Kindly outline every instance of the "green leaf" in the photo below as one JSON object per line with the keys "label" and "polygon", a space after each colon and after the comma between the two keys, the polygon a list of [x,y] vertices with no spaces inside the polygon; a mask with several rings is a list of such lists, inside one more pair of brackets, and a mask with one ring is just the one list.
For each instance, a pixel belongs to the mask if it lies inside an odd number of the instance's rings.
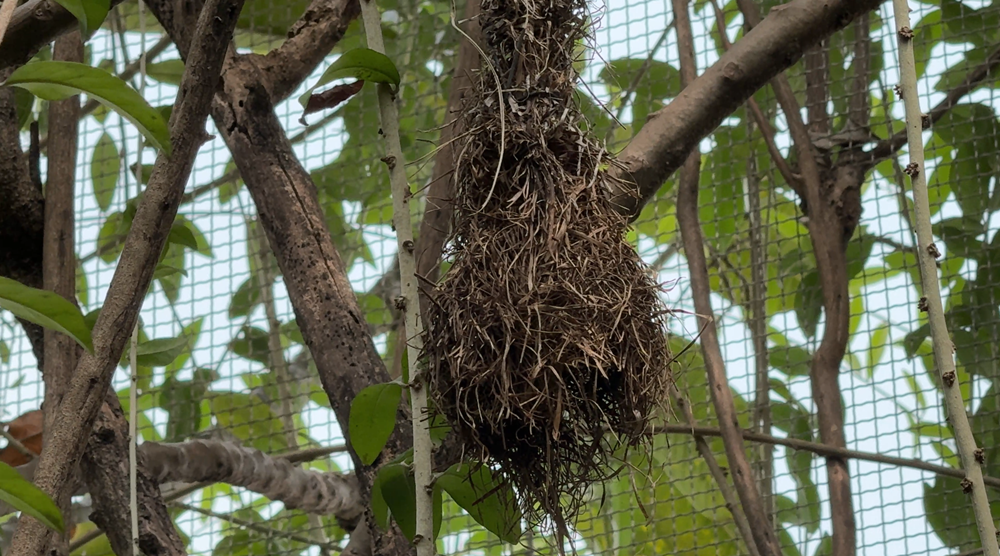
{"label": "green leaf", "polygon": [[350,412],[349,431],[351,444],[359,458],[365,465],[371,465],[378,457],[395,428],[397,411],[403,387],[397,383],[383,383],[370,386],[358,393],[352,403]]}
{"label": "green leaf", "polygon": [[10,359],[10,349],[8,345],[4,340],[0,340],[0,362],[5,363],[3,364],[9,363]]}
{"label": "green leaf", "polygon": [[507,483],[500,483],[488,466],[475,464],[475,469],[465,462],[455,465],[437,479],[435,486],[441,487],[460,506],[464,509],[481,525],[506,542],[517,543],[521,535],[521,513],[517,506],[512,487]]}
{"label": "green leaf", "polygon": [[215,416],[218,426],[231,432],[242,441],[266,453],[271,453],[289,448],[282,423],[267,404],[261,403],[259,398],[247,394],[227,392],[227,393],[210,394],[210,412]]}
{"label": "green leaf", "polygon": [[[371,500],[371,506],[374,518],[377,526],[384,530],[388,529],[390,522],[390,515],[388,506],[382,494],[382,480],[378,475],[372,485]],[[388,465],[382,468],[392,467]]]}
{"label": "green leaf", "polygon": [[151,107],[141,95],[119,78],[100,69],[74,62],[46,61],[26,64],[13,72],[3,85],[21,87],[46,100],[61,100],[82,92],[106,105],[136,126],[149,143],[169,155],[171,151],[170,136],[166,121],[161,113]]}
{"label": "green leaf", "polygon": [[812,356],[806,349],[795,346],[787,347],[774,347],[770,349],[768,357],[772,365],[783,372],[790,377],[799,376],[808,376],[810,371]]}
{"label": "green leaf", "polygon": [[168,237],[168,243],[172,243],[186,247],[187,247],[193,250],[198,250],[198,243],[192,231],[184,225],[175,223],[170,230]]}
{"label": "green leaf", "polygon": [[110,0],[56,0],[56,2],[62,6],[74,16],[79,21],[81,28],[81,34],[85,39],[89,39],[93,34],[103,23],[110,9]]}
{"label": "green leaf", "polygon": [[823,310],[823,297],[818,272],[814,270],[806,274],[795,294],[795,311],[800,325],[807,338],[813,338]]}
{"label": "green leaf", "polygon": [[91,163],[91,175],[93,183],[95,197],[101,210],[105,211],[110,207],[119,178],[121,162],[117,146],[114,141],[107,133],[103,133],[95,147]]}
{"label": "green leaf", "polygon": [[111,263],[115,261],[123,249],[123,243],[131,225],[131,218],[126,219],[125,215],[120,211],[108,215],[98,234],[97,245],[99,256],[104,263]]}
{"label": "green leaf", "polygon": [[29,287],[8,278],[0,277],[0,307],[9,311],[23,319],[70,336],[89,352],[93,354],[93,348],[90,328],[86,324],[82,313],[78,307],[56,293]]}
{"label": "green leaf", "polygon": [[415,480],[407,465],[399,464],[389,464],[381,467],[378,472],[377,481],[380,485],[381,495],[390,514],[406,537],[412,541],[416,532],[416,506],[415,493],[416,485]]}
{"label": "green leaf", "polygon": [[[220,185],[218,189],[219,193],[219,201],[223,204],[227,204],[238,194],[244,183],[237,173],[235,178],[226,181]],[[224,168],[223,176],[229,175],[231,172],[235,172],[237,168],[234,160],[230,160]]]}
{"label": "green leaf", "polygon": [[175,219],[174,227],[181,227],[185,228],[186,232],[180,232],[190,236],[184,245],[190,248],[196,252],[207,257],[213,257],[212,249],[204,235],[194,223],[185,216],[178,214]]}
{"label": "green leaf", "polygon": [[8,464],[0,462],[0,499],[17,510],[34,517],[49,528],[59,532],[63,532],[63,518],[58,508],[48,495],[23,478],[20,473]]}
{"label": "green leaf", "polygon": [[181,277],[186,275],[184,249],[176,244],[167,244],[162,255],[160,266],[166,269],[172,269],[168,272],[163,272],[156,278],[164,294],[170,303],[176,302],[179,296],[181,281]]}
{"label": "green leaf", "polygon": [[146,65],[146,72],[148,76],[162,83],[179,86],[185,69],[184,62],[180,59],[174,59],[154,63]]}
{"label": "green leaf", "polygon": [[193,379],[188,381],[179,381],[172,379],[165,381],[159,393],[159,406],[168,409],[168,420],[166,430],[166,441],[171,442],[178,442],[186,440],[202,428],[203,414],[202,402],[210,384],[218,376],[213,370],[199,368],[195,370]]}
{"label": "green leaf", "polygon": [[350,78],[378,83],[386,83],[398,88],[400,81],[400,74],[393,62],[385,55],[367,48],[356,48],[341,55],[322,75],[318,82],[299,97],[300,104],[305,108],[314,90],[337,79]]}
{"label": "green leaf", "polygon": [[181,335],[181,337],[165,339],[156,339],[138,344],[136,352],[137,354],[137,362],[140,366],[157,367],[165,367],[174,361],[186,348],[188,344],[188,338]]}
{"label": "green leaf", "polygon": [[243,326],[237,338],[230,342],[229,346],[233,352],[240,356],[250,360],[259,362],[265,365],[269,364],[269,349],[267,332],[257,327]]}
{"label": "green leaf", "polygon": [[947,249],[945,255],[964,258],[975,258],[983,251],[984,245],[980,237],[986,232],[986,228],[977,217],[968,216],[944,219],[932,225],[932,230],[944,243]]}
{"label": "green leaf", "polygon": [[888,343],[889,325],[886,323],[874,330],[871,336],[868,353],[867,362],[867,378],[873,379],[875,367],[880,364],[884,354],[885,348]]}
{"label": "green leaf", "polygon": [[81,306],[86,307],[89,303],[89,286],[86,272],[85,271],[79,258],[76,260],[75,283],[76,295]]}
{"label": "green leaf", "polygon": [[35,101],[35,97],[29,91],[18,88],[14,92],[14,101],[19,130],[23,130],[33,118],[33,109]]}
{"label": "green leaf", "polygon": [[255,278],[251,277],[242,283],[232,297],[228,311],[229,318],[234,319],[247,316],[261,300],[260,295],[260,290],[257,286]]}

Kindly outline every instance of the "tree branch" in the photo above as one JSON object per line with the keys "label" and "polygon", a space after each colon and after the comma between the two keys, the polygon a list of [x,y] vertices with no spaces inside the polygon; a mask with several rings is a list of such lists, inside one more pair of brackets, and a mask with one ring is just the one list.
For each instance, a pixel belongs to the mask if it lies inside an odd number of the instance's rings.
{"label": "tree branch", "polygon": [[878,7],[885,0],[832,0],[824,2],[809,0],[794,0],[773,9],[768,17],[746,35],[668,105],[656,112],[618,157],[620,164],[610,169],[612,176],[632,185],[612,192],[612,199],[623,213],[635,217],[668,177],[681,166],[691,150],[766,82],[795,63],[801,56],[803,51],[846,26],[859,15]]}
{"label": "tree branch", "polygon": [[[927,115],[931,126],[939,120],[961,101],[964,96],[976,89],[1000,66],[1000,45],[990,53],[984,62],[968,73],[962,83],[947,93],[944,99],[937,104]],[[907,141],[906,130],[893,134],[889,139],[880,141],[869,153],[869,159],[866,164],[866,169],[869,169],[899,150]]]}
{"label": "tree branch", "polygon": [[[45,189],[43,247],[43,289],[53,291],[76,305],[76,287],[74,195],[75,178],[78,149],[78,126],[80,107],[80,95],[74,95],[67,99],[49,103],[49,121],[55,138],[48,152],[47,182]],[[44,332],[44,355],[42,374],[45,387],[43,409],[43,446],[56,429],[55,420],[63,395],[78,361],[78,344],[67,335],[46,328]],[[53,50],[53,60],[82,62],[84,53],[83,43],[79,31],[62,36],[56,40]],[[52,535],[51,556],[68,553],[68,534]],[[72,491],[67,490],[56,502],[65,515],[69,515]]]}
{"label": "tree branch", "polygon": [[[72,31],[78,27],[77,19],[54,0],[29,0],[16,9],[3,41],[0,45],[0,74],[5,76],[11,68],[24,64],[42,48],[64,34]],[[125,0],[110,0],[110,8],[116,6]]]}
{"label": "tree branch", "polygon": [[[173,153],[170,157],[162,153],[158,156],[149,185],[138,207],[132,227],[101,312],[93,331],[94,354],[84,353],[58,411],[57,426],[40,461],[35,484],[57,500],[66,486],[69,476],[82,455],[88,436],[110,386],[111,378],[133,327],[173,221],[197,151],[206,138],[204,127],[210,101],[216,89],[223,60],[230,43],[243,0],[208,0],[195,29],[197,44],[186,66],[170,127]],[[15,534],[10,552],[14,556],[34,556],[40,553],[46,537],[44,526],[32,519],[25,519]]]}
{"label": "tree branch", "polygon": [[[260,220],[283,275],[301,331],[318,369],[321,381],[345,436],[349,436],[349,421],[351,401],[364,387],[389,381],[389,376],[370,336],[364,315],[345,273],[345,266],[331,240],[311,177],[296,158],[286,135],[274,112],[274,98],[266,85],[272,81],[256,66],[261,57],[235,55],[226,62],[222,89],[212,104],[213,117],[255,202]],[[352,453],[362,493],[367,497],[378,465],[406,450],[413,443],[407,427],[397,427],[374,466],[367,466]],[[172,1],[156,0],[147,4],[184,54],[184,21],[173,21]],[[381,555],[410,554],[413,548],[396,526],[387,533],[372,535],[373,552]],[[335,13],[345,14],[333,21],[303,20],[298,32],[306,32],[304,26],[315,25],[328,30],[338,26],[347,27],[354,0],[344,0],[342,9],[324,11],[331,20]],[[298,42],[285,53],[304,59],[322,60],[309,50],[315,48],[325,55],[330,45]],[[291,86],[291,76],[284,76],[275,87],[275,93]],[[397,416],[399,423],[410,420],[405,405],[400,404]],[[333,0],[314,0],[313,6],[332,5]],[[311,68],[302,67],[299,82]]]}
{"label": "tree branch", "polygon": [[240,446],[231,442],[208,440],[192,440],[183,443],[165,444],[146,442],[140,446],[140,453],[149,472],[158,483],[177,482],[219,482],[242,487],[276,501],[282,501],[287,509],[299,509],[309,513],[334,516],[343,523],[350,524],[346,529],[351,530],[366,509],[353,476],[336,473],[322,473],[296,467],[288,460],[269,456],[259,450]]}
{"label": "tree branch", "polygon": [[[761,556],[779,556],[781,551],[765,511],[747,458],[739,428],[735,405],[727,380],[710,299],[711,290],[704,252],[704,243],[698,215],[698,196],[700,153],[695,146],[681,169],[676,211],[691,278],[691,285],[696,312],[707,318],[702,335],[701,347],[706,364],[712,399],[723,433],[722,437],[736,490],[752,536],[745,540],[748,544],[752,541]],[[683,0],[672,0],[680,51],[682,94],[694,83],[696,74],[693,40],[687,2]]]}
{"label": "tree branch", "polygon": [[984,554],[988,556],[1000,556],[996,525],[993,519],[989,497],[984,486],[983,469],[985,458],[983,450],[977,447],[956,373],[955,348],[949,333],[935,260],[941,256],[934,244],[924,161],[922,130],[922,116],[920,108],[908,4],[907,0],[893,0],[894,26],[897,31],[897,48],[901,89],[905,110],[906,130],[910,159],[905,171],[911,177],[918,248],[917,255],[923,292],[918,308],[927,313],[933,347],[933,355],[935,366],[940,374],[948,420],[951,426],[965,476],[961,483],[964,492],[971,495],[971,504]]}
{"label": "tree branch", "polygon": [[[747,430],[741,431],[745,440],[790,448],[794,450],[808,451],[824,457],[835,457],[843,459],[852,459],[926,471],[942,476],[957,478],[963,478],[967,475],[963,470],[945,466],[936,465],[919,459],[903,458],[842,448],[791,438],[782,438]],[[669,434],[684,434],[708,437],[721,437],[722,432],[718,427],[696,426],[677,424],[665,424],[657,427],[654,432]],[[985,484],[1000,490],[1000,477],[984,477]]]}
{"label": "tree branch", "polygon": [[[760,130],[769,154],[779,172],[792,189],[796,191],[801,190],[801,176],[795,173],[776,145],[775,139],[776,131],[753,97],[749,96],[746,103],[750,113]],[[715,13],[716,23],[723,49],[728,52],[732,45],[726,34],[725,17],[716,0],[711,1]],[[751,29],[753,25],[747,23]],[[777,78],[783,77],[779,75]]]}
{"label": "tree branch", "polygon": [[272,102],[276,104],[288,96],[319,64],[330,52],[343,36],[349,23],[360,14],[360,5],[358,0],[343,1],[339,0],[314,0],[295,24],[290,28],[288,38],[281,46],[262,57],[252,56],[261,74],[267,79],[266,83]]}
{"label": "tree branch", "polygon": [[[132,554],[129,471],[129,426],[116,393],[110,388],[89,436],[88,446],[83,456],[81,467],[93,504],[90,519],[102,530],[106,531],[110,544],[116,555],[125,556]],[[139,546],[144,555],[181,556],[186,555],[185,544],[177,532],[157,484],[150,477],[151,473],[141,461],[137,473],[137,506],[139,510]]]}
{"label": "tree branch", "polygon": [[[0,276],[8,277],[29,286],[38,288],[42,287],[43,232],[44,224],[44,202],[41,191],[33,183],[26,156],[22,150],[17,116],[15,108],[14,89],[10,87],[0,87],[0,154],[0,207],[5,207],[0,212]],[[38,325],[19,319],[29,338],[36,358],[40,366],[44,360],[43,341],[43,329]]]}

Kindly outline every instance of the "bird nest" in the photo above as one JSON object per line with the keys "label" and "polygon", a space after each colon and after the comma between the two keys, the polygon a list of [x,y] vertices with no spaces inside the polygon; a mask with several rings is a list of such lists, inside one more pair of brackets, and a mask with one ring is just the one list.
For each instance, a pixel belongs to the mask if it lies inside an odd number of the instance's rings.
{"label": "bird nest", "polygon": [[604,170],[613,162],[601,145],[582,130],[583,118],[575,102],[574,48],[586,37],[587,10],[585,0],[482,0],[481,22],[487,59],[474,81],[462,115],[467,132],[456,146],[456,215],[449,250],[454,262],[431,296],[425,352],[433,401],[461,438],[465,449],[498,471],[514,488],[521,511],[533,525],[549,517],[561,538],[587,499],[591,485],[611,478],[615,452],[647,441],[654,409],[666,399],[671,359],[665,338],[667,311],[658,298],[659,287],[626,238],[627,220],[609,202],[610,179]]}

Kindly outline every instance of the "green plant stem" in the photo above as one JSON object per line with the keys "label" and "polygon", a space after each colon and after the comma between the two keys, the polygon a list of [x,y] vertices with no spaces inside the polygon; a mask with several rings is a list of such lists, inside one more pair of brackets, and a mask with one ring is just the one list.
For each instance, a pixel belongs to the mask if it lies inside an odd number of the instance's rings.
{"label": "green plant stem", "polygon": [[905,109],[906,132],[910,159],[906,172],[911,176],[914,204],[914,222],[917,238],[917,253],[923,290],[922,307],[928,314],[935,364],[940,373],[948,417],[953,431],[965,476],[962,482],[963,489],[971,495],[972,506],[985,556],[1000,556],[995,524],[992,517],[989,499],[985,487],[981,465],[983,454],[976,444],[967,415],[954,360],[954,347],[946,323],[935,256],[939,254],[934,242],[931,224],[922,135],[922,115],[919,102],[908,0],[893,0],[894,21],[897,34],[901,94]]}
{"label": "green plant stem", "polygon": [[[422,350],[423,325],[421,321],[414,252],[414,245],[410,209],[411,192],[405,171],[406,162],[400,145],[398,111],[392,89],[388,84],[381,83],[377,85],[381,125],[385,140],[385,163],[389,171],[393,206],[393,220],[396,231],[401,283],[401,296],[397,303],[403,312],[404,329],[409,337],[407,343],[409,386],[412,414],[416,511],[416,535],[414,539],[418,556],[433,556],[436,551],[433,526],[432,446],[428,419],[423,418],[428,406],[426,381],[417,366]],[[381,16],[375,0],[360,0],[362,19],[368,47],[376,52],[385,53],[381,28]]]}

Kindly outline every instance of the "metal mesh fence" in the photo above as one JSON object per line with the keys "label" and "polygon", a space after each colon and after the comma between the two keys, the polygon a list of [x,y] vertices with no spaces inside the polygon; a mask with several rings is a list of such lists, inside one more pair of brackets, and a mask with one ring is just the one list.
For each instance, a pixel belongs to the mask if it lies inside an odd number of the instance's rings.
{"label": "metal mesh fence", "polygon": [[[160,339],[173,350],[149,351],[140,377],[138,405],[141,442],[224,437],[275,455],[322,445],[336,450],[305,465],[322,470],[351,470],[341,431],[310,361],[278,268],[262,241],[253,203],[220,136],[200,149],[180,213],[195,244],[171,246],[142,311],[142,341]],[[774,468],[768,503],[785,554],[816,556],[830,553],[830,507],[824,458],[808,450],[775,445],[783,439],[819,442],[808,369],[823,334],[822,295],[799,202],[768,149],[761,127],[744,106],[701,142],[699,210],[726,370],[744,428],[754,428],[754,416],[770,415],[764,441],[747,443],[756,469]],[[1000,4],[984,1],[913,2],[922,108],[937,118],[924,136],[935,233],[944,254],[939,263],[962,389],[979,445],[986,450],[985,475],[999,477],[1000,396],[996,390],[1000,343],[1000,226],[993,215],[1000,208],[996,52],[1000,45]],[[840,372],[848,449],[959,468],[931,352],[926,316],[917,309],[920,295],[905,147],[888,153],[868,174],[861,191],[863,214],[848,247],[851,304],[849,345]],[[401,369],[400,338],[381,278],[392,271],[395,247],[387,180],[378,139],[378,112],[372,87],[328,114],[310,115],[304,128],[296,99],[344,49],[364,43],[356,22],[330,58],[277,111],[297,154],[314,178],[327,222],[390,374]],[[748,554],[718,487],[689,433],[658,434],[651,455],[631,454],[618,479],[596,488],[574,532],[573,548],[581,554]],[[593,129],[615,152],[625,146],[651,115],[681,92],[671,3],[663,0],[614,0],[593,7],[594,40],[581,59],[580,101]],[[958,479],[923,470],[854,458],[849,460],[859,554],[969,554],[977,546],[975,523]],[[118,116],[100,107],[81,120],[76,211],[80,302],[86,312],[99,308],[114,271],[130,200],[137,191],[138,134]],[[404,75],[399,107],[411,182],[423,186],[430,177],[458,42],[446,3],[400,0],[382,4],[388,49]],[[347,535],[332,518],[315,519],[238,488],[214,484],[169,504],[192,554],[336,554]],[[700,426],[716,426],[697,336],[705,320],[693,311],[689,274],[676,223],[676,177],[671,177],[641,214],[628,236],[664,285],[663,299],[676,311],[670,321],[678,387],[689,401]],[[872,148],[902,129],[902,106],[892,88],[898,78],[890,7],[884,5],[870,15],[870,59],[865,91]],[[88,44],[89,63],[121,73],[162,38],[154,20],[126,2]],[[43,387],[29,343],[10,314],[0,331],[3,421],[40,408]],[[845,128],[856,67],[856,25],[825,42],[816,69],[830,131],[815,132],[816,145]],[[520,546],[503,543],[447,498],[438,549],[443,554],[556,554],[546,531],[527,531]],[[267,52],[304,9],[305,3],[256,0],[246,5],[237,43],[246,51]],[[147,62],[144,96],[155,106],[172,104],[180,74],[177,51],[171,45]],[[698,1],[691,8],[698,67],[702,72],[723,54],[713,2]],[[753,97],[776,131],[772,139],[781,155],[795,161],[787,124],[767,86]],[[741,38],[743,19],[734,1],[720,7],[729,41]],[[938,115],[930,111],[984,66],[987,73]],[[805,61],[786,72],[807,114]],[[99,537],[78,549],[89,556],[110,554],[108,543]],[[127,404],[129,377],[120,369],[113,384]],[[723,467],[727,465],[721,440],[706,439]],[[759,247],[763,284],[753,276],[754,249]],[[147,147],[140,163],[151,166],[155,153]],[[767,388],[761,396],[757,376],[767,376]],[[77,539],[94,527],[80,525]],[[683,424],[680,414],[663,423]]]}

